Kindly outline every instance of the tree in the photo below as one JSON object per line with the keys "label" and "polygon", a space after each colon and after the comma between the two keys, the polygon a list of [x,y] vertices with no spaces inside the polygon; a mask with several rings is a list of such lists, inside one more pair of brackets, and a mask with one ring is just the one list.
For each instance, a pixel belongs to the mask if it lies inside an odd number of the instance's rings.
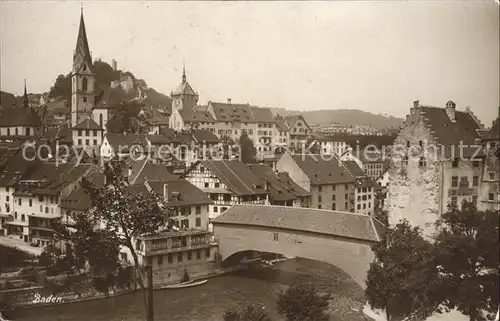
{"label": "tree", "polygon": [[223,317],[225,321],[271,321],[271,319],[263,310],[251,305],[239,311],[235,311],[228,309],[225,311]]}
{"label": "tree", "polygon": [[225,135],[220,138],[220,150],[218,157],[222,159],[230,159],[232,155],[233,155],[235,150],[234,145],[234,141],[228,136]]}
{"label": "tree", "polygon": [[143,105],[135,101],[129,102],[122,102],[118,109],[118,113],[108,121],[107,128],[110,133],[121,133],[125,132],[130,133],[136,133],[140,131],[140,123],[138,117],[139,114]]}
{"label": "tree", "polygon": [[3,270],[10,268],[21,267],[26,266],[30,261],[35,258],[31,255],[16,248],[13,248],[0,245],[0,257],[2,258],[0,261],[0,275]]}
{"label": "tree", "polygon": [[241,149],[241,161],[246,164],[251,164],[255,162],[256,156],[256,149],[253,142],[249,137],[246,132],[242,131],[242,133],[239,140]]}
{"label": "tree", "polygon": [[305,321],[325,321],[329,320],[329,316],[327,312],[330,296],[328,295],[320,294],[312,284],[302,283],[293,283],[287,290],[280,292],[277,302],[279,312],[285,316],[287,321],[294,321],[298,320]]}
{"label": "tree", "polygon": [[433,247],[431,243],[423,238],[419,227],[411,227],[407,221],[402,221],[393,227],[389,228],[381,241],[372,247],[375,257],[368,271],[365,294],[369,303],[372,308],[385,309],[387,321],[408,316],[416,312],[424,317],[434,312],[436,304],[439,278],[433,255]]}
{"label": "tree", "polygon": [[142,291],[144,303],[147,310],[148,306],[145,289],[146,271],[141,267],[134,243],[138,237],[156,232],[161,228],[165,227],[171,214],[171,210],[165,206],[161,197],[153,193],[145,195],[132,193],[127,181],[122,172],[124,162],[115,157],[108,163],[104,166],[104,174],[108,183],[106,186],[98,186],[87,180],[83,180],[82,184],[89,195],[91,202],[92,212],[96,219],[103,223],[108,234],[103,234],[102,237],[108,237],[112,236],[118,238],[121,245],[126,247],[132,256],[138,282]]}
{"label": "tree", "polygon": [[70,227],[59,222],[54,225],[55,235],[55,239],[64,241],[66,245],[66,257],[70,254],[74,258],[67,264],[77,269],[83,269],[87,263],[90,267],[93,274],[98,275],[105,275],[115,272],[119,266],[118,259],[120,240],[115,234],[109,231],[97,228],[99,222],[95,215],[91,213],[72,213],[68,212],[65,214],[75,222]]}
{"label": "tree", "polygon": [[71,81],[70,74],[64,75],[60,74],[56,79],[54,85],[50,88],[49,95],[50,98],[56,98],[61,97],[68,101],[71,101]]}
{"label": "tree", "polygon": [[443,214],[437,225],[442,228],[436,239],[435,248],[435,253],[439,270],[443,275],[442,287],[445,305],[450,308],[456,308],[463,313],[469,316],[471,321],[482,320],[484,319],[480,312],[484,310],[494,314],[497,310],[499,299],[498,291],[499,279],[499,217],[498,212],[490,211],[478,211],[473,203],[465,201],[460,210],[455,206],[450,206],[448,212]]}

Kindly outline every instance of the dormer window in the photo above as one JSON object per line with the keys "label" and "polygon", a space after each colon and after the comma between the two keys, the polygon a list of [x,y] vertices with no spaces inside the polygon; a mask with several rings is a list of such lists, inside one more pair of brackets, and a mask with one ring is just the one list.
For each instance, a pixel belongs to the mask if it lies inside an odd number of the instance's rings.
{"label": "dormer window", "polygon": [[83,67],[83,71],[86,71],[87,69],[86,64],[84,64]]}

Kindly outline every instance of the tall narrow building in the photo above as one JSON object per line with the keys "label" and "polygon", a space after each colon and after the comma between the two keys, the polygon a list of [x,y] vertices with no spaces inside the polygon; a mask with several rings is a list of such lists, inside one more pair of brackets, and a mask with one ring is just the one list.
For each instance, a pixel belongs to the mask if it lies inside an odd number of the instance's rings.
{"label": "tall narrow building", "polygon": [[83,9],[81,15],[78,36],[76,46],[73,57],[73,66],[71,79],[72,85],[71,118],[71,124],[73,128],[87,119],[92,119],[92,109],[94,105],[95,85],[95,76],[92,70],[92,60],[89,48],[86,32],[83,14]]}

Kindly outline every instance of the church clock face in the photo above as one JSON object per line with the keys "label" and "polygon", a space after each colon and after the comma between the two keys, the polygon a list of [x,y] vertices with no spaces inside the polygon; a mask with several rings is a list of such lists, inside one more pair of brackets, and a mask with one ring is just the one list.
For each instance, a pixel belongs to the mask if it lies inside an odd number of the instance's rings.
{"label": "church clock face", "polygon": [[178,98],[177,97],[174,101],[174,107],[176,108],[180,108],[181,106],[181,100]]}

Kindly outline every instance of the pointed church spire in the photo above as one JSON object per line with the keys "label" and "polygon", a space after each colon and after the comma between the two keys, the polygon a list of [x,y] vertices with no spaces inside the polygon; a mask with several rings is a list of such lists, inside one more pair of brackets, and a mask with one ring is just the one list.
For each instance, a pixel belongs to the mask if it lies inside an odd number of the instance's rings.
{"label": "pointed church spire", "polygon": [[[85,25],[83,13],[83,6],[81,9],[81,13],[79,29],[76,47],[74,54],[74,64],[81,63],[85,61],[90,65],[92,64],[92,61],[90,52],[87,38]],[[74,66],[78,68],[80,66]]]}
{"label": "pointed church spire", "polygon": [[186,83],[187,80],[186,79],[185,65],[185,61],[183,64],[183,70],[182,79],[182,83]]}
{"label": "pointed church spire", "polygon": [[27,92],[26,79],[24,79],[24,94],[23,103],[24,107],[29,107],[29,101]]}

